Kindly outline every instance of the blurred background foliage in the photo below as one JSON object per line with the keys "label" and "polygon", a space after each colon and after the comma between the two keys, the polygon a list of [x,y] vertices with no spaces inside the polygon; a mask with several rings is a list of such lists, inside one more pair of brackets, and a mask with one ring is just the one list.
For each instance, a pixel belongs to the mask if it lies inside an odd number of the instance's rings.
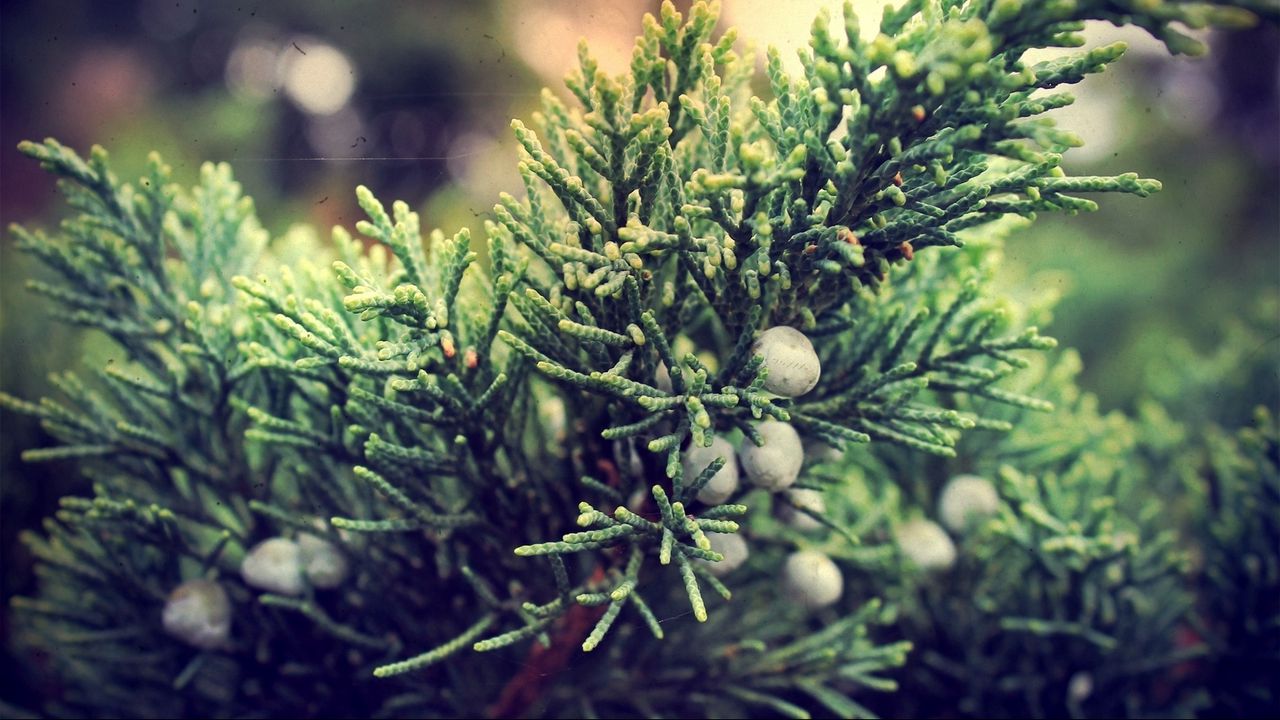
{"label": "blurred background foliage", "polygon": [[[530,116],[543,85],[560,90],[559,78],[572,64],[578,37],[589,36],[603,67],[621,72],[643,11],[657,11],[658,1],[636,0],[601,2],[343,2],[336,0],[150,0],[5,2],[0,25],[0,219],[49,226],[62,214],[52,180],[14,150],[18,140],[53,136],[82,151],[95,142],[107,147],[122,178],[139,174],[150,150],[159,150],[182,183],[191,182],[203,160],[228,161],[275,237],[295,223],[352,226],[357,216],[353,188],[363,182],[382,198],[404,198],[424,215],[424,225],[446,229],[478,225],[502,190],[520,193],[509,118]],[[1049,332],[1081,353],[1083,388],[1097,394],[1102,409],[1172,417],[1194,434],[1211,422],[1230,430],[1246,425],[1255,406],[1280,403],[1280,34],[1273,25],[1212,41],[1208,59],[1174,61],[1141,33],[1091,28],[1091,45],[1121,38],[1131,43],[1129,58],[1078,88],[1078,105],[1059,111],[1059,122],[1088,143],[1065,157],[1074,174],[1108,174],[1132,170],[1164,181],[1164,190],[1151,198],[1108,197],[1098,213],[1080,218],[1045,218],[1008,242],[1006,284],[1036,305],[1061,294]],[[112,357],[113,347],[52,322],[22,284],[36,270],[0,234],[0,390],[31,399],[48,393],[47,373]],[[0,432],[0,550],[3,554],[0,648],[8,647],[7,598],[31,591],[35,577],[16,535],[56,509],[56,498],[85,488],[63,465],[21,465],[19,451],[51,442],[27,419],[5,414]],[[806,43],[809,22],[820,7],[839,3],[726,0],[721,20],[758,44],[794,48]],[[4,649],[0,700],[34,707],[40,668],[24,668]],[[859,2],[867,27],[876,24],[878,3]]]}

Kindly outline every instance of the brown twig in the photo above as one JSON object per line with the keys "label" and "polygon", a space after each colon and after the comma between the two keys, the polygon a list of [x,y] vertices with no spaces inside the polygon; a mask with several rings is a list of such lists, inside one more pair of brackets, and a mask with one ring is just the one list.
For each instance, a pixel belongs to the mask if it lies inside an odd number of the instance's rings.
{"label": "brown twig", "polygon": [[[524,717],[531,706],[542,694],[547,684],[563,670],[604,611],[605,606],[589,607],[574,604],[558,622],[549,647],[534,642],[520,671],[510,679],[501,692],[497,701],[488,708],[487,715],[491,718],[515,718]],[[592,583],[602,581],[605,576],[604,567],[598,565],[591,579]]]}
{"label": "brown twig", "polygon": [[[486,710],[489,718],[513,718],[524,717],[529,709],[542,695],[546,687],[566,666],[605,611],[605,606],[590,607],[574,605],[556,622],[550,645],[546,646],[535,642],[530,649],[521,670],[508,681],[495,702]],[[599,458],[596,464],[610,487],[621,487],[621,476],[615,464],[607,458]],[[605,579],[606,567],[602,564],[596,566],[589,581],[592,585]],[[608,553],[611,562],[617,563],[617,556]]]}

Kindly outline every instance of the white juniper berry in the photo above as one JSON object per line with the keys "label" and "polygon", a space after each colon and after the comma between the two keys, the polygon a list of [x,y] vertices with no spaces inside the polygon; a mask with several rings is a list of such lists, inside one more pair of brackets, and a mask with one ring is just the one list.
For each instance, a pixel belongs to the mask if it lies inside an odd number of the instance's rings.
{"label": "white juniper berry", "polygon": [[322,589],[331,589],[341,586],[350,573],[350,564],[345,554],[335,544],[309,533],[304,533],[298,536],[297,544],[299,552],[299,560],[306,577],[314,587]]}
{"label": "white juniper berry", "polygon": [[162,612],[162,624],[166,633],[194,647],[210,650],[224,646],[229,638],[232,615],[232,607],[225,590],[216,582],[202,578],[185,581],[169,594]]}
{"label": "white juniper berry", "polygon": [[943,489],[938,504],[938,515],[944,525],[954,532],[963,532],[976,523],[995,514],[999,507],[999,497],[992,483],[985,478],[974,475],[959,475],[952,478]]}
{"label": "white juniper berry", "polygon": [[795,397],[807,393],[817,384],[821,373],[820,362],[811,342],[803,333],[790,326],[776,326],[763,332],[756,341],[752,351],[764,357],[763,367],[769,371],[764,382],[765,389],[777,395]]}
{"label": "white juniper berry", "polygon": [[258,589],[290,596],[300,595],[304,589],[304,582],[302,556],[298,543],[286,538],[276,537],[261,542],[254,546],[245,557],[241,565],[241,575],[246,584]]}
{"label": "white juniper berry", "polygon": [[925,570],[944,569],[954,564],[956,553],[955,545],[944,529],[936,523],[919,517],[900,525],[895,531],[895,539],[902,554],[914,564]]}
{"label": "white juniper berry", "polygon": [[826,504],[821,491],[809,488],[791,488],[785,491],[786,500],[780,500],[777,506],[779,517],[793,528],[804,531],[815,530],[823,525],[806,510],[816,514],[823,514],[826,509]]}
{"label": "white juniper berry", "polygon": [[804,452],[800,438],[793,426],[788,423],[773,421],[760,424],[756,427],[766,443],[762,446],[756,446],[753,442],[745,441],[740,452],[742,467],[747,477],[754,485],[772,491],[779,491],[792,485],[798,477],[804,458]]}
{"label": "white juniper berry", "polygon": [[792,553],[785,562],[783,569],[783,581],[785,592],[790,599],[808,609],[816,609],[832,604],[841,596],[843,589],[843,576],[837,565],[823,553],[813,550],[804,550]]}
{"label": "white juniper berry", "polygon": [[692,446],[685,451],[682,459],[684,476],[687,482],[691,482],[712,462],[718,457],[725,457],[725,464],[698,493],[697,497],[699,501],[711,505],[723,503],[737,491],[739,484],[739,470],[733,447],[725,438],[717,436],[709,447]]}
{"label": "white juniper berry", "polygon": [[703,561],[712,574],[718,576],[726,575],[744,564],[750,555],[749,548],[744,538],[739,533],[720,534],[714,533],[708,535],[712,550],[721,554],[724,558],[718,562]]}
{"label": "white juniper berry", "polygon": [[1086,671],[1078,671],[1071,676],[1068,682],[1068,701],[1077,704],[1082,702],[1088,698],[1092,693],[1093,689],[1093,679],[1091,674]]}

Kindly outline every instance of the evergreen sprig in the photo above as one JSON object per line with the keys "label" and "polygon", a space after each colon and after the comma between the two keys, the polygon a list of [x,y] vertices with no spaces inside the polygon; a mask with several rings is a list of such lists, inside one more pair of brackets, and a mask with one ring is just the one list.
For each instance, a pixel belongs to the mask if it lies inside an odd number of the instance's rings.
{"label": "evergreen sprig", "polygon": [[[566,84],[578,107],[547,93],[530,125],[513,121],[525,197],[502,196],[480,234],[424,232],[411,207],[356,189],[366,243],[335,228],[331,264],[286,260],[325,254],[307,231],[293,231],[272,247],[227,167],[206,165],[192,191],[177,188],[157,158],[136,185],[117,181],[98,147],[85,160],[52,140],[20,147],[58,176],[75,215],[55,238],[15,228],[21,247],[56,272],[58,283],[32,283],[67,321],[106,332],[127,358],[87,379],[58,377],[66,402],[0,399],[7,407],[38,417],[63,445],[28,452],[28,460],[77,460],[96,480],[93,499],[70,499],[32,544],[46,580],[40,599],[19,601],[33,643],[53,648],[70,684],[66,713],[335,714],[523,714],[541,698],[589,713],[620,709],[639,715],[754,712],[871,716],[859,693],[899,688],[891,676],[912,650],[926,669],[904,677],[903,690],[926,708],[940,688],[963,687],[962,712],[1116,710],[1082,693],[1062,695],[1082,666],[1114,697],[1138,697],[1163,667],[1254,641],[1270,653],[1271,634],[1228,631],[1204,648],[1177,648],[1170,639],[1191,612],[1182,553],[1137,501],[1140,476],[1125,473],[1136,431],[1122,418],[1102,417],[1061,372],[1037,354],[1055,345],[992,293],[991,257],[1006,217],[1093,210],[1092,192],[1153,193],[1160,184],[1134,175],[1068,177],[1061,154],[1080,141],[1041,116],[1072,101],[1060,90],[1118,59],[1120,44],[1029,65],[1028,49],[1075,47],[1087,19],[1143,26],[1178,54],[1199,50],[1177,27],[1236,26],[1254,17],[1236,5],[1149,1],[912,0],[884,12],[878,36],[867,42],[849,5],[841,29],[819,16],[795,77],[771,50],[765,65],[772,98],[752,97],[753,60],[736,52],[733,32],[714,38],[717,5],[696,1],[685,18],[670,2],[645,20],[627,73],[610,77],[583,46]],[[698,499],[732,458],[724,454],[687,473],[683,454],[717,443],[763,446],[765,418],[846,453],[808,466],[795,488],[824,493],[816,530],[783,527],[766,509],[802,503],[742,492],[719,504]],[[999,511],[960,548],[959,596],[942,594],[887,541],[894,528],[934,502],[943,473],[977,467],[1000,476]],[[172,636],[161,617],[177,586],[204,580],[226,592],[235,622],[220,647],[195,648]],[[1221,441],[1213,458],[1234,512],[1271,501],[1272,483],[1246,487],[1243,477],[1274,477],[1274,444],[1265,426],[1240,451]],[[773,395],[761,334],[785,325],[814,342],[822,379],[798,398]],[[263,587],[245,561],[266,541],[323,546],[350,568],[330,586],[300,567],[277,588]],[[848,587],[830,603],[781,602],[776,580],[794,549],[826,553]],[[1274,554],[1260,553],[1241,606],[1210,608],[1208,618],[1266,624]],[[1204,521],[1217,557],[1260,544],[1270,526],[1234,522],[1226,511]],[[580,682],[546,686],[577,648],[607,658]],[[732,578],[709,533],[753,544],[755,559]],[[539,643],[516,673],[492,656],[530,639]],[[757,599],[709,611],[703,590]]]}

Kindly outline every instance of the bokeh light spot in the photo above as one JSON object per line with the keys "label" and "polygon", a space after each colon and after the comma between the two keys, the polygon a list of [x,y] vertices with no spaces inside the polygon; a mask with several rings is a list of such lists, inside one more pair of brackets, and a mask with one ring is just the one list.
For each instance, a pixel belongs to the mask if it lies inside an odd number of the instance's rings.
{"label": "bokeh light spot", "polygon": [[315,115],[328,115],[336,112],[345,106],[354,92],[356,81],[354,66],[345,54],[333,46],[314,38],[299,37],[289,42],[281,58],[279,76],[290,99],[303,111]]}

